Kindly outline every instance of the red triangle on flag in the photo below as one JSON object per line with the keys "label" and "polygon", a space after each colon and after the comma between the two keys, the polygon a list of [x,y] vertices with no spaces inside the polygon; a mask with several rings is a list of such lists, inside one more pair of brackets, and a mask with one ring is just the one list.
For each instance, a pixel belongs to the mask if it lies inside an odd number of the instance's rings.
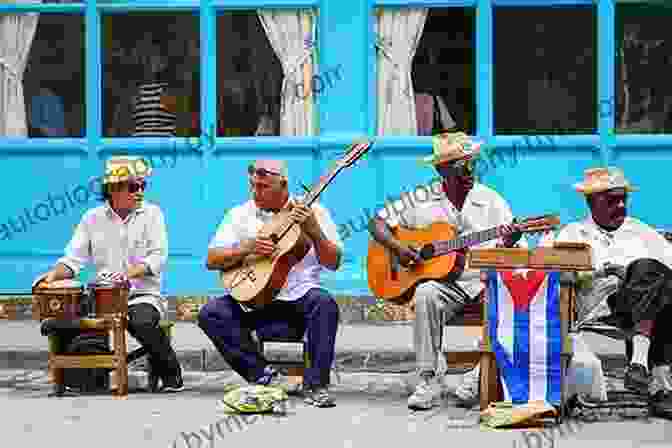
{"label": "red triangle on flag", "polygon": [[527,272],[526,276],[519,275],[515,275],[513,271],[500,271],[503,281],[510,293],[515,309],[521,311],[527,311],[531,302],[536,295],[546,276],[546,272],[542,271],[531,271]]}

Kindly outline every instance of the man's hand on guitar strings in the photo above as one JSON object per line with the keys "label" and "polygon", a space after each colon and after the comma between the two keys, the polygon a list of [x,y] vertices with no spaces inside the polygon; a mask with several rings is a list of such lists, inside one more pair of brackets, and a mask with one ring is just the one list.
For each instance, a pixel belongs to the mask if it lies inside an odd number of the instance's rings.
{"label": "man's hand on guitar strings", "polygon": [[408,267],[412,263],[422,263],[422,258],[416,248],[405,246],[402,243],[396,251],[399,258],[399,263],[406,267]]}
{"label": "man's hand on guitar strings", "polygon": [[243,241],[240,246],[245,253],[264,256],[272,256],[277,249],[277,245],[269,238],[263,237]]}

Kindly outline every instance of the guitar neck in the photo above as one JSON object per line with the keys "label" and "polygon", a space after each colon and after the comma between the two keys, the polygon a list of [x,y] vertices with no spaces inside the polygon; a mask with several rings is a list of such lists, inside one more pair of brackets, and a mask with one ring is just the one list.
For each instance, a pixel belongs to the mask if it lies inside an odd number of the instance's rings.
{"label": "guitar neck", "polygon": [[496,239],[500,236],[502,226],[498,226],[493,228],[473,233],[451,240],[439,241],[432,243],[434,256],[439,256],[447,254],[453,251],[480,244],[480,243]]}

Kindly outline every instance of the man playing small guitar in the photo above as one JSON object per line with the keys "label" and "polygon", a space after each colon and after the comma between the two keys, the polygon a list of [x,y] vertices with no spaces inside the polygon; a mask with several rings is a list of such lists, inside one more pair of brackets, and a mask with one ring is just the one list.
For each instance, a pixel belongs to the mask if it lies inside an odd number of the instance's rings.
{"label": "man playing small guitar", "polygon": [[[393,216],[384,209],[369,222],[369,230],[376,241],[398,257],[399,263],[405,267],[422,261],[419,252],[399,241],[392,233],[399,228],[418,229],[441,221],[454,226],[458,236],[502,225],[504,237],[480,244],[479,248],[495,246],[514,247],[523,235],[508,225],[513,221],[511,209],[504,199],[493,190],[479,183],[475,183],[473,175],[474,158],[478,156],[480,143],[472,143],[464,133],[450,133],[434,137],[434,155],[423,160],[433,165],[443,179],[442,185],[444,194],[438,195],[412,208],[397,204],[387,207],[392,210],[404,209],[399,215]],[[479,271],[465,270],[458,278],[442,281],[431,280],[419,283],[414,290],[412,299],[415,303],[414,342],[418,370],[420,374],[420,382],[408,401],[409,409],[429,409],[437,404],[440,393],[440,383],[437,373],[438,356],[441,350],[443,326],[462,310],[465,304],[477,301],[483,289]],[[478,399],[479,367],[464,375],[456,394],[466,404]],[[456,265],[464,266],[464,251],[460,252]],[[528,247],[523,238],[521,246]]]}
{"label": "man playing small guitar", "polygon": [[260,228],[282,210],[291,208],[289,218],[300,227],[312,246],[306,255],[290,270],[284,285],[272,302],[262,307],[251,308],[238,301],[230,294],[211,300],[201,309],[198,319],[199,325],[232,368],[250,383],[266,385],[277,383],[278,372],[266,363],[251,340],[251,331],[255,330],[258,336],[295,337],[299,339],[307,332],[309,353],[311,364],[305,371],[303,383],[308,403],[320,407],[329,407],[335,404],[327,392],[331,369],[335,354],[335,340],[339,317],[338,307],[332,296],[320,286],[320,272],[325,268],[336,271],[340,263],[343,245],[327,209],[316,203],[308,207],[289,195],[286,162],[273,160],[257,160],[248,170],[252,199],[228,211],[209,247],[207,265],[208,270],[226,271],[249,255],[272,256],[279,246],[270,238],[259,235]]}

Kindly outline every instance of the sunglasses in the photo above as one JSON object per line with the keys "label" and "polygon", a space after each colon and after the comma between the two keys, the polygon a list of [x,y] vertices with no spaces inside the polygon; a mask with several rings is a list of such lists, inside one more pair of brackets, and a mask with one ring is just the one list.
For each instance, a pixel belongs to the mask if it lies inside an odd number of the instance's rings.
{"label": "sunglasses", "polygon": [[452,162],[447,164],[438,165],[436,169],[442,177],[456,176],[471,176],[474,172],[474,161],[471,159],[464,160],[460,160],[456,162]]}
{"label": "sunglasses", "polygon": [[274,172],[270,171],[263,168],[256,168],[252,165],[251,165],[249,166],[248,167],[248,174],[252,177],[257,176],[255,177],[264,178],[268,176],[278,176],[281,174]]}
{"label": "sunglasses", "polygon": [[143,180],[139,181],[129,183],[128,187],[128,191],[131,193],[135,193],[141,190],[143,191],[146,190],[147,186],[147,182]]}

